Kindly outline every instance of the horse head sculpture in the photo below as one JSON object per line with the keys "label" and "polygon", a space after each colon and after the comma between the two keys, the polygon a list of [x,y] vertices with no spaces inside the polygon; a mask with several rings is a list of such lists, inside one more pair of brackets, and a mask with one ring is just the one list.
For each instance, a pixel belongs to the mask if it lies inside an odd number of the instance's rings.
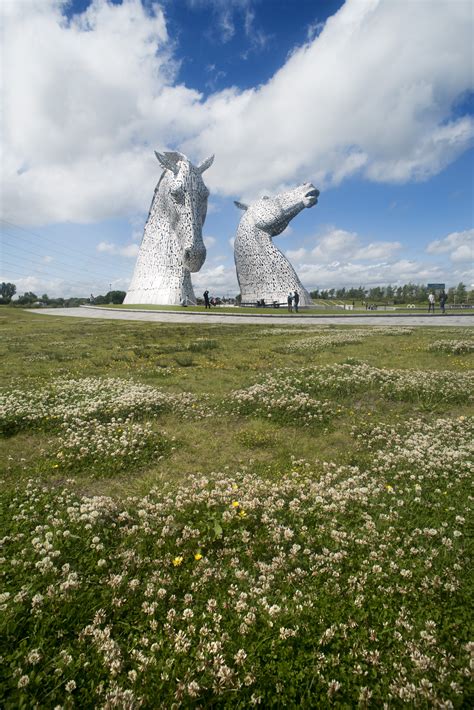
{"label": "horse head sculpture", "polygon": [[272,238],[281,233],[301,210],[314,206],[318,202],[319,191],[309,182],[273,197],[264,197],[248,205],[238,202],[234,204],[245,212],[239,224],[234,246],[234,256],[241,293],[242,302],[255,302],[263,299],[267,303],[285,303],[289,292],[299,291],[301,305],[312,305],[311,297],[301,283],[295,271],[285,256],[272,242]]}
{"label": "horse head sculpture", "polygon": [[152,303],[177,305],[183,301],[196,303],[189,272],[198,272],[206,259],[206,249],[203,241],[202,230],[206,215],[209,192],[203,181],[202,173],[212,165],[214,157],[210,157],[198,166],[194,166],[184,155],[178,152],[154,153],[164,170],[156,187],[145,228],[131,284],[124,302],[138,304]]}

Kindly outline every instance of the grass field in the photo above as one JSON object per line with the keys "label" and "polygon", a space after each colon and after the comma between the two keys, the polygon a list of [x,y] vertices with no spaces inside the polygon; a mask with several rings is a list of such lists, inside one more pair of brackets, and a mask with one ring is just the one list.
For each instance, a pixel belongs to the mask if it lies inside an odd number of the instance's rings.
{"label": "grass field", "polygon": [[[293,318],[296,312],[289,313],[286,307],[282,306],[277,309],[270,307],[261,308],[253,307],[218,306],[207,310],[202,305],[182,307],[178,306],[160,306],[143,304],[139,305],[127,304],[106,304],[95,307],[100,308],[109,308],[123,310],[147,310],[214,313],[224,313],[246,315],[275,315]],[[362,315],[379,316],[394,312],[398,315],[426,314],[429,306],[421,304],[414,309],[407,308],[407,306],[402,304],[395,306],[384,306],[379,304],[376,310],[367,311],[362,304],[357,303],[352,311],[321,300],[313,307],[301,307],[297,313],[301,316],[341,316]],[[450,307],[448,310],[449,314],[456,314],[471,315],[471,309]],[[442,315],[437,305],[435,312],[438,316]]]}
{"label": "grass field", "polygon": [[474,430],[472,411],[474,337],[471,328],[435,328],[335,326],[186,325],[50,318],[6,308],[0,311],[2,353],[0,413],[2,536],[2,676],[1,708],[36,708],[307,707],[384,707],[459,708],[472,706],[472,664],[474,651],[469,612],[472,607],[469,530]]}

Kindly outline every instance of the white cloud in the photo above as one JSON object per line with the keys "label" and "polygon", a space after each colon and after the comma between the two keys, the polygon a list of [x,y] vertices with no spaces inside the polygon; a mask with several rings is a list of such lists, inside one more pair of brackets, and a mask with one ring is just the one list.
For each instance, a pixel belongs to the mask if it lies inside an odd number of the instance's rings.
{"label": "white cloud", "polygon": [[318,185],[338,182],[357,172],[377,181],[401,182],[426,178],[440,170],[468,146],[473,134],[473,121],[468,118],[451,119],[451,106],[459,94],[472,86],[472,74],[470,69],[472,14],[470,2],[393,2],[389,0],[350,0],[328,21],[319,36],[294,52],[283,67],[262,87],[241,92],[234,89],[211,96],[206,103],[209,119],[207,127],[188,142],[188,146],[204,154],[212,148],[217,156],[214,170],[208,175],[211,186],[225,194],[242,193],[244,198],[257,192],[266,184],[275,187],[290,180],[310,179]]}
{"label": "white cloud", "polygon": [[444,280],[447,272],[439,266],[434,266],[414,260],[403,259],[392,262],[382,262],[370,264],[359,262],[335,262],[331,264],[320,264],[310,263],[299,266],[298,273],[303,284],[310,290],[317,288],[321,289],[336,287],[356,287],[360,285],[368,287],[389,284],[396,285],[410,282],[423,283],[430,281]]}
{"label": "white cloud", "polygon": [[427,247],[426,251],[430,254],[448,254],[452,262],[464,262],[472,268],[474,267],[474,228],[460,232],[454,232],[442,239],[432,241]]}
{"label": "white cloud", "polygon": [[[440,264],[429,258],[425,261],[414,259],[396,258],[403,245],[397,241],[368,242],[356,233],[332,227],[317,239],[315,248],[303,248],[285,251],[286,255],[294,266],[304,286],[309,290],[337,287],[372,286],[391,284],[441,282],[445,282],[452,285],[462,281],[469,283],[473,280],[472,265],[472,252],[468,255],[467,242],[470,232],[456,233],[429,245],[427,251],[432,254],[444,253],[452,249],[451,260],[456,263],[456,268],[451,268],[444,263]],[[461,255],[469,256],[462,265]]]}
{"label": "white cloud", "polygon": [[139,245],[135,243],[120,247],[113,243],[109,242],[100,242],[96,248],[99,252],[131,258],[135,258],[139,252]]}
{"label": "white cloud", "polygon": [[122,256],[131,258],[135,258],[138,254],[139,250],[139,246],[136,244],[130,244],[120,248],[119,249],[118,253]]}
{"label": "white cloud", "polygon": [[311,256],[320,261],[329,262],[342,255],[346,258],[350,258],[357,251],[359,244],[359,237],[354,233],[348,232],[344,230],[335,228],[330,230],[325,234],[319,238],[317,246],[311,251]]}
{"label": "white cloud", "polygon": [[[461,93],[472,88],[471,58],[472,6],[470,0],[423,2],[383,0],[348,0],[338,13],[328,19],[321,33],[293,52],[284,65],[265,85],[244,91],[232,86],[205,99],[197,92],[176,82],[177,65],[161,7],[130,0],[117,4],[96,0],[84,12],[68,21],[62,13],[63,0],[30,0],[3,4],[3,56],[7,64],[3,92],[5,148],[2,169],[5,217],[16,223],[83,222],[128,215],[146,209],[159,171],[152,149],[178,145],[195,160],[214,152],[217,159],[206,177],[211,190],[226,196],[253,197],[259,192],[310,179],[319,186],[336,184],[357,172],[375,181],[401,182],[424,179],[436,173],[468,147],[474,132],[472,118],[452,118],[451,107]],[[249,2],[235,0],[231,6],[247,13],[248,32],[254,26]],[[216,7],[227,8],[226,3],[215,0]]]}
{"label": "white cloud", "polygon": [[305,248],[299,248],[301,249],[292,250],[288,250],[284,252],[287,258],[291,261],[299,262],[303,260],[307,255],[307,252]]}
{"label": "white cloud", "polygon": [[200,295],[200,290],[204,291],[207,288],[213,295],[226,296],[234,296],[239,293],[239,288],[236,276],[236,272],[234,267],[227,267],[222,264],[211,267],[204,266],[199,272],[192,274],[192,282],[196,295]]}
{"label": "white cloud", "polygon": [[206,247],[207,248],[209,248],[215,245],[216,241],[216,240],[214,237],[210,236],[205,236],[203,240]]}
{"label": "white cloud", "polygon": [[355,257],[362,260],[366,260],[389,259],[402,248],[401,242],[394,242],[380,241],[375,243],[370,243],[367,245],[362,247],[356,252]]}

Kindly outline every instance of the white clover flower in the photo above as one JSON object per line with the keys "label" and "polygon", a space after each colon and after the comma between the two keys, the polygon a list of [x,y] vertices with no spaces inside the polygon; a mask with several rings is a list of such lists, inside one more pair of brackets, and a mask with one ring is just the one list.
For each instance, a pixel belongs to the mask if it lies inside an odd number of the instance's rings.
{"label": "white clover flower", "polygon": [[239,649],[239,651],[234,655],[234,659],[238,666],[239,665],[243,665],[247,657],[247,653],[243,649]]}
{"label": "white clover flower", "polygon": [[40,661],[42,657],[39,651],[39,649],[33,649],[28,653],[27,658],[27,662],[32,665],[35,665],[40,662]]}

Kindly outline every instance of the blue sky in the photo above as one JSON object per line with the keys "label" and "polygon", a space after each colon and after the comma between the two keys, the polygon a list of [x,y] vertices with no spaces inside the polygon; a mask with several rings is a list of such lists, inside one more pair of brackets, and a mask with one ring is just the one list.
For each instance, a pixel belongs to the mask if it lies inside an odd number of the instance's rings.
{"label": "blue sky", "polygon": [[127,290],[153,191],[160,172],[153,150],[179,149],[196,163],[215,152],[215,163],[204,175],[211,193],[204,233],[208,252],[206,263],[192,279],[198,295],[207,287],[215,295],[235,295],[238,291],[231,244],[241,215],[232,200],[250,201],[311,180],[321,191],[318,206],[300,213],[275,243],[290,259],[307,289],[419,282],[473,283],[473,178],[474,92],[472,37],[473,6],[470,0],[218,0],[126,0],[120,1],[4,0],[1,17],[5,66],[2,101],[4,107],[0,279],[41,295],[84,295],[104,293],[111,287]]}

